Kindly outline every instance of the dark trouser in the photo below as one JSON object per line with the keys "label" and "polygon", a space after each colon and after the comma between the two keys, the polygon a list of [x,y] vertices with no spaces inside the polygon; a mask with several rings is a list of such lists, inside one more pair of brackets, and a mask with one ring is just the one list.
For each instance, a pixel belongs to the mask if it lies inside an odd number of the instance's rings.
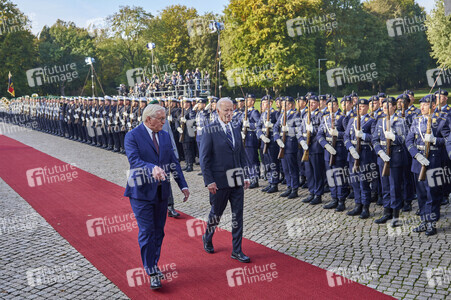
{"label": "dark trouser", "polygon": [[113,131],[112,135],[114,144],[114,150],[119,150],[120,148],[120,139],[119,134],[114,128],[113,126]]}
{"label": "dark trouser", "polygon": [[125,131],[120,131],[119,134],[119,138],[121,149],[125,150],[124,144],[125,134],[126,134]]}
{"label": "dark trouser", "polygon": [[429,187],[427,179],[423,181],[418,181],[419,174],[415,173],[416,189],[417,193],[421,219],[428,222],[437,221],[440,219],[440,205],[443,195],[443,190],[441,185],[433,187]]}
{"label": "dark trouser", "polygon": [[244,190],[242,186],[237,187],[220,189],[214,195],[210,193],[210,198],[211,210],[208,217],[207,229],[205,234],[207,242],[212,242],[214,232],[227,205],[228,201],[230,201],[232,214],[232,222],[233,252],[241,253],[241,246],[243,231],[243,208]]}
{"label": "dark trouser", "polygon": [[403,197],[404,203],[410,203],[413,201],[415,194],[415,187],[416,183],[414,179],[414,175],[411,171],[412,161],[412,157],[409,155],[407,155],[407,159],[408,163],[407,164],[403,169],[404,176],[403,189]]}
{"label": "dark trouser", "polygon": [[[391,188],[390,181],[390,176],[381,176],[382,172],[383,172],[384,162],[379,156],[377,159],[381,185],[381,190],[383,202],[383,207],[386,208],[391,208],[391,201],[390,192]],[[390,172],[391,174],[391,169]]]}
{"label": "dark trouser", "polygon": [[141,256],[144,267],[148,275],[152,275],[158,263],[160,257],[162,244],[164,236],[164,229],[167,213],[167,199],[161,199],[161,188],[158,188],[158,199],[155,203],[145,200],[130,198],[130,202],[138,224],[139,229],[138,240],[141,251]]}
{"label": "dark trouser", "polygon": [[305,164],[305,172],[307,179],[309,192],[314,195],[319,196],[323,195],[324,191],[325,177],[325,167],[324,154],[322,153],[314,154],[309,154],[309,160]]}
{"label": "dark trouser", "polygon": [[329,165],[329,160],[324,161],[326,169],[327,181],[330,188],[331,196],[332,199],[345,200],[345,196],[349,193],[349,186],[345,177],[346,161],[344,160],[336,160],[334,165],[332,166]]}
{"label": "dark trouser", "polygon": [[[270,142],[267,148],[267,153],[262,155],[267,179],[270,184],[277,184],[279,183],[280,171],[280,162],[277,158],[278,156],[279,148],[275,142]],[[263,147],[264,143],[262,143],[262,147],[261,148],[263,154]]]}
{"label": "dark trouser", "polygon": [[286,166],[285,167],[287,172],[285,172],[285,177],[287,184],[287,186],[291,187],[293,189],[298,189],[299,187],[299,170],[297,162],[297,152],[293,153],[286,153],[284,154],[284,158]]}
{"label": "dark trouser", "polygon": [[259,178],[260,174],[260,163],[258,153],[258,148],[256,147],[245,147],[245,150],[247,157],[249,165],[249,176],[254,180]]}
{"label": "dark trouser", "polygon": [[305,162],[302,162],[302,157],[304,153],[303,149],[301,148],[299,148],[297,154],[297,158],[299,170],[299,175],[301,176],[305,176]]}
{"label": "dark trouser", "polygon": [[195,157],[195,153],[196,149],[195,150],[196,144],[195,146],[195,141],[191,141],[187,142],[183,142],[183,149],[186,162],[186,165],[189,166],[193,166]]}

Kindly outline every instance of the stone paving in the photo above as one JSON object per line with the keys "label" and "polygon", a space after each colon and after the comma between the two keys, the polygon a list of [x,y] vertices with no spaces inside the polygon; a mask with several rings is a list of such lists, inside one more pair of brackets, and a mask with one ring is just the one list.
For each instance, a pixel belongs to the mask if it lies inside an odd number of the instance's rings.
{"label": "stone paving", "polygon": [[[416,201],[412,212],[400,214],[407,224],[394,231],[386,225],[374,225],[374,220],[382,215],[382,207],[371,204],[371,218],[365,220],[326,210],[319,206],[304,205],[300,200],[308,193],[303,189],[299,198],[290,200],[263,193],[258,189],[245,191],[245,237],[266,246],[324,269],[333,271],[398,299],[445,299],[450,297],[451,247],[451,205],[442,206],[442,214],[437,236],[428,237],[410,232],[411,227],[417,224],[417,218],[414,213],[417,208]],[[29,220],[29,228],[9,228],[11,232],[6,232],[3,224],[0,242],[1,251],[0,298],[11,299],[35,298],[58,299],[120,299],[127,298],[122,292],[80,254],[1,179],[0,184],[0,220],[13,222],[19,218]],[[4,134],[68,163],[75,163],[77,167],[124,187],[129,166],[125,156],[62,138],[39,132],[21,129],[16,126],[7,125],[3,127]],[[196,166],[195,171],[185,174],[191,193],[190,201],[181,203],[182,193],[173,185],[176,209],[197,218],[205,219],[209,210],[208,192],[203,184],[202,177],[197,175],[200,166]],[[59,266],[66,272],[62,282],[36,285],[36,278],[30,272],[38,268],[55,268]],[[346,204],[349,209],[354,201],[348,200]],[[327,193],[322,202],[331,200]],[[331,286],[339,283],[328,282]],[[231,208],[226,208],[229,216]],[[224,229],[231,228],[225,224]]]}

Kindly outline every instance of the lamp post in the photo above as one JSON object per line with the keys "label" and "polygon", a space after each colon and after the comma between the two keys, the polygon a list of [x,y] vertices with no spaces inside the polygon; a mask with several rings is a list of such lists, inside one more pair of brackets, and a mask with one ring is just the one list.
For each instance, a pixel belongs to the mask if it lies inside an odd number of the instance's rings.
{"label": "lamp post", "polygon": [[221,71],[222,73],[221,66],[221,57],[220,38],[220,32],[225,29],[224,28],[224,23],[218,21],[212,20],[211,20],[209,24],[210,33],[212,33],[217,32],[218,36],[218,44],[217,48],[218,62],[218,78],[219,94],[219,98],[221,98],[221,91],[222,87],[221,82]]}
{"label": "lamp post", "polygon": [[86,57],[85,59],[85,63],[88,65],[90,65],[91,71],[92,88],[92,93],[93,97],[95,97],[94,82],[94,75],[93,64],[95,61],[95,59],[91,57]]}
{"label": "lamp post", "polygon": [[149,43],[145,46],[151,51],[152,68],[151,73],[153,78],[154,70],[154,54],[153,50],[155,47],[155,43]]}
{"label": "lamp post", "polygon": [[321,95],[321,88],[320,77],[320,73],[321,61],[326,61],[328,60],[324,58],[320,58],[319,60],[318,58],[318,78],[319,88],[318,95]]}

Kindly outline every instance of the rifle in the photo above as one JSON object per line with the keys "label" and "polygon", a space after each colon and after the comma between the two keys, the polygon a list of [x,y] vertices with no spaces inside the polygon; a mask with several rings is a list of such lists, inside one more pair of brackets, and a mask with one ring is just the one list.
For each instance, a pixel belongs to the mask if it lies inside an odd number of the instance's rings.
{"label": "rifle", "polygon": [[[283,127],[285,127],[287,123],[288,114],[287,112],[286,105],[287,101],[284,101],[284,112],[283,119],[284,117],[283,123]],[[281,147],[278,155],[278,159],[282,159],[284,157],[285,147],[282,148]],[[286,131],[283,131],[282,137],[282,141],[285,145],[286,139]]]}
{"label": "rifle", "polygon": [[[311,123],[311,113],[310,104],[310,100],[308,100],[307,107],[307,124],[310,125]],[[305,149],[301,160],[303,162],[307,162],[309,159],[309,149],[307,149],[306,151]],[[311,134],[308,130],[306,140],[307,145],[310,146]]]}
{"label": "rifle", "polygon": [[[386,101],[387,107],[387,113],[385,119],[386,125],[386,129],[387,131],[391,131],[390,116],[390,112],[389,107],[388,96],[387,98],[387,103]],[[390,175],[390,165],[389,160],[388,162],[384,162],[384,166],[381,175],[386,177]],[[391,156],[391,141],[390,139],[386,139],[386,153],[390,158]]]}
{"label": "rifle", "polygon": [[[361,119],[359,107],[359,99],[356,104],[356,114],[357,112],[356,121],[356,130],[360,131],[361,129]],[[358,154],[360,155],[361,149],[361,139],[357,137],[356,138],[356,146],[355,148]],[[355,173],[359,169],[360,163],[360,159],[356,159],[354,162],[354,168],[353,166]]]}
{"label": "rifle", "polygon": [[[431,95],[431,100],[430,102],[428,120],[427,125],[426,134],[431,134],[432,130],[432,117],[433,113],[432,108],[432,97]],[[423,165],[422,166],[419,176],[418,181],[424,181],[426,177],[426,171],[427,167]],[[427,160],[429,158],[430,146],[430,142],[425,142],[425,150],[424,155]],[[435,98],[437,102],[440,96],[441,90],[439,87],[438,93],[438,97]]]}
{"label": "rifle", "polygon": [[[270,120],[270,110],[271,108],[269,104],[270,102],[269,98],[268,101],[268,106],[266,120],[268,123]],[[264,143],[263,152],[263,154],[266,154],[268,150],[268,144],[270,143]],[[270,137],[270,129],[271,128],[267,127],[266,128],[265,136],[268,138]]]}
{"label": "rifle", "polygon": [[133,110],[133,105],[135,101],[135,97],[133,97],[132,100],[130,110],[130,123],[129,121],[130,125],[128,131],[131,131],[133,126],[133,121],[134,117]]}
{"label": "rifle", "polygon": [[[247,121],[248,119],[248,110],[247,99],[243,100],[245,101],[245,108],[244,117],[244,121]],[[243,132],[244,136],[243,141],[243,145],[245,145],[246,138],[247,134],[247,127],[245,127],[247,126],[243,127]]]}
{"label": "rifle", "polygon": [[[332,106],[330,112],[331,125],[331,129],[334,130],[335,128],[335,113],[333,113],[333,103],[335,103],[331,101]],[[330,155],[329,166],[333,166],[334,165],[336,160],[336,156],[331,154]],[[335,150],[336,146],[337,138],[336,136],[332,136],[332,141],[331,145]]]}
{"label": "rifle", "polygon": [[[182,134],[181,132],[180,135],[179,142],[182,143],[183,143],[184,139],[185,123],[183,122],[181,122],[180,126],[182,130]],[[182,101],[182,109],[181,118],[184,118],[185,116],[185,112],[183,100]]]}
{"label": "rifle", "polygon": [[[406,111],[405,107],[405,105],[406,107],[405,102],[406,101],[403,97],[402,102],[402,118],[405,118],[405,109]],[[407,90],[403,93],[406,95],[407,95]]]}
{"label": "rifle", "polygon": [[171,111],[172,101],[172,97],[169,97],[168,101],[169,107],[168,112],[168,116],[171,116]]}

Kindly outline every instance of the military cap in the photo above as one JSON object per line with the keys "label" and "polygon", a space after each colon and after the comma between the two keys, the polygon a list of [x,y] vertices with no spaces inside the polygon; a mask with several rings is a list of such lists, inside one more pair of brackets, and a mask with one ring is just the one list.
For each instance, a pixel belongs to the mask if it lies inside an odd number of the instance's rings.
{"label": "military cap", "polygon": [[270,95],[266,95],[262,97],[261,101],[272,100],[272,97]]}
{"label": "military cap", "polygon": [[298,99],[296,100],[300,100],[307,101],[306,97],[304,96],[300,96],[296,98]]}
{"label": "military cap", "polygon": [[348,96],[347,95],[343,96],[343,98],[341,100],[341,102],[347,101],[351,101],[351,98]]}
{"label": "military cap", "polygon": [[240,98],[235,98],[236,101],[239,102],[246,100],[244,99],[246,98],[238,97]]}
{"label": "military cap", "polygon": [[139,100],[141,102],[146,102],[147,104],[147,98],[145,97],[140,97]]}
{"label": "military cap", "polygon": [[327,103],[331,103],[329,102],[335,103],[333,102],[338,103],[338,99],[334,96],[330,96],[327,101]]}
{"label": "military cap", "polygon": [[406,94],[401,94],[397,96],[396,100],[402,99],[403,100],[408,100],[409,98],[410,97]]}
{"label": "military cap", "polygon": [[348,96],[353,97],[358,97],[358,94],[355,92],[353,92]]}
{"label": "military cap", "polygon": [[238,104],[237,103],[236,99],[232,99],[232,103],[234,104]]}
{"label": "military cap", "polygon": [[102,97],[98,97],[98,100],[102,101],[106,100]]}
{"label": "military cap", "polygon": [[358,104],[370,105],[369,104],[369,100],[362,98],[358,100]]}
{"label": "military cap", "polygon": [[284,99],[285,101],[290,102],[295,102],[294,98],[290,96],[285,96]]}
{"label": "military cap", "polygon": [[308,92],[306,95],[307,98],[311,96],[316,96],[316,93],[314,92]]}
{"label": "military cap", "polygon": [[202,103],[206,104],[207,103],[207,99],[198,97],[199,98],[195,98],[197,103]]}
{"label": "military cap", "polygon": [[379,92],[377,95],[378,98],[386,98],[386,94],[382,92]]}
{"label": "military cap", "polygon": [[250,93],[246,95],[246,98],[256,98],[254,94],[253,94]]}
{"label": "military cap", "polygon": [[319,100],[317,96],[313,94],[314,95],[310,95],[308,98],[309,100],[318,101],[319,101]]}
{"label": "military cap", "polygon": [[325,95],[320,95],[319,98],[319,100],[323,100],[321,101],[327,100],[328,97]]}
{"label": "military cap", "polygon": [[409,95],[414,96],[414,92],[409,90],[406,90],[405,94]]}
{"label": "military cap", "polygon": [[445,89],[441,89],[439,90],[438,90],[434,93],[437,94],[439,93],[440,90],[440,95],[443,95],[448,96],[448,91],[444,90]]}
{"label": "military cap", "polygon": [[434,101],[432,102],[436,101],[436,98],[434,94],[430,94],[428,95],[427,95],[420,99],[419,103],[424,103],[422,102],[428,103],[432,101]]}
{"label": "military cap", "polygon": [[150,100],[149,104],[159,104],[159,101],[155,99],[151,100]]}
{"label": "military cap", "polygon": [[396,105],[397,103],[397,99],[396,99],[393,97],[390,96],[386,98],[383,101],[383,103],[386,103],[387,102],[393,105]]}
{"label": "military cap", "polygon": [[112,100],[113,98],[107,95],[105,95],[104,99],[105,97],[105,100]]}

